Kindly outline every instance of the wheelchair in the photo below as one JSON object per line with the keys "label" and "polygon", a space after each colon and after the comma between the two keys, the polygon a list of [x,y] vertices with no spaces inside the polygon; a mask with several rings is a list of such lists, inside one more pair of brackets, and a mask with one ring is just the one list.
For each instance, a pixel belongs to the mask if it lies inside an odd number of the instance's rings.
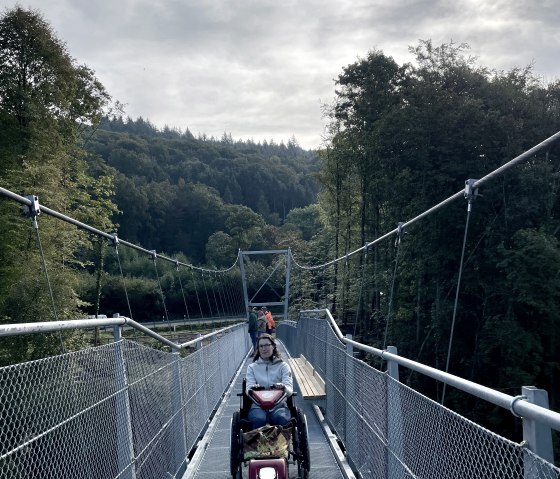
{"label": "wheelchair", "polygon": [[[243,379],[243,391],[237,394],[240,398],[240,410],[234,412],[231,422],[230,453],[230,471],[233,479],[242,479],[244,465],[248,467],[248,479],[288,479],[288,463],[297,464],[298,478],[303,479],[308,479],[310,468],[310,455],[308,437],[308,431],[306,418],[301,409],[295,406],[293,398],[298,393],[294,392],[291,397],[287,397],[283,390],[265,390],[261,388],[246,393],[246,379]],[[292,432],[287,458],[267,454],[246,459],[244,453],[243,434],[252,430],[252,425],[248,418],[249,409],[254,402],[265,410],[270,410],[285,399],[291,415]]]}

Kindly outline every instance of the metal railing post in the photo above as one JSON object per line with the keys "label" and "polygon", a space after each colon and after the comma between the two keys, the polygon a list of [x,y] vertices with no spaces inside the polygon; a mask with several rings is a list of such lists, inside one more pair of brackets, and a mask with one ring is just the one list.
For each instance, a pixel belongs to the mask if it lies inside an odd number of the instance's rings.
{"label": "metal railing post", "polygon": [[[402,417],[399,382],[399,367],[397,363],[391,360],[387,360],[387,395],[386,399],[387,413],[387,434],[388,440],[387,463],[388,473],[387,477],[394,478],[404,477],[400,463],[403,458],[403,430]],[[387,346],[387,352],[396,355],[398,354],[396,346]]]}
{"label": "metal railing post", "polygon": [[172,398],[173,410],[176,416],[174,422],[174,438],[176,463],[175,467],[175,471],[170,471],[175,475],[187,460],[186,429],[183,405],[183,391],[181,369],[181,356],[179,351],[175,351],[173,354],[175,360],[174,365],[172,392]]}
{"label": "metal railing post", "polygon": [[[345,414],[344,442],[347,448],[352,435],[351,431],[355,430],[356,424],[352,419],[355,417],[352,408],[347,407],[351,395],[353,395],[354,387],[354,363],[353,348],[352,344],[346,343],[346,359],[345,378],[346,382],[345,393],[345,403],[346,401]],[[346,334],[346,338],[352,340],[352,335],[350,334]]]}
{"label": "metal railing post", "polygon": [[286,266],[285,284],[284,299],[284,308],[283,317],[284,321],[288,320],[289,304],[288,305],[289,299],[290,284],[291,264],[291,250],[289,247],[287,251]]}
{"label": "metal railing post", "polygon": [[[535,454],[554,465],[554,457],[552,443],[552,436],[550,427],[531,419],[522,417],[523,429],[523,439],[528,449]],[[528,402],[542,407],[548,409],[549,407],[548,394],[546,390],[541,389],[531,386],[522,386],[522,395],[518,398],[524,399]],[[534,467],[531,467],[532,461],[525,456],[524,475],[524,479],[533,479],[540,477]]]}
{"label": "metal railing post", "polygon": [[[324,343],[324,369],[325,391],[326,396],[325,401],[325,407],[328,419],[334,424],[336,421],[336,417],[334,409],[336,403],[334,399],[335,388],[331,388],[334,380],[333,376],[334,372],[331,364],[333,357],[333,353],[331,345],[329,342],[329,331],[330,327],[328,321],[323,321],[319,324],[324,327],[324,335],[323,339]],[[317,361],[319,358],[310,358],[312,362]],[[313,365],[316,369],[317,365]]]}
{"label": "metal railing post", "polygon": [[120,326],[114,326],[113,330],[114,336],[116,356],[115,360],[116,382],[116,389],[117,393],[116,398],[117,458],[120,477],[127,479],[136,479],[134,448],[132,431],[130,402],[128,390],[128,385],[125,360],[122,348],[122,334]]}

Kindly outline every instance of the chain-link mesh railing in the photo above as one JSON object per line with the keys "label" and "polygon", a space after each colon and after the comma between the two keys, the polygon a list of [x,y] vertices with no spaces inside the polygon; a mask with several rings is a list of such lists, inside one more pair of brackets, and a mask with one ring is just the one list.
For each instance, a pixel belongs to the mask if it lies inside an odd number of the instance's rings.
{"label": "chain-link mesh railing", "polygon": [[36,361],[0,368],[0,479],[54,478],[59,479],[102,478],[153,479],[181,477],[186,467],[188,455],[250,347],[246,324],[227,332],[186,357],[146,347],[128,340]]}
{"label": "chain-link mesh railing", "polygon": [[496,479],[560,479],[560,469],[535,455],[525,447],[502,437],[444,407],[347,353],[346,347],[334,333],[328,321],[319,312],[300,316],[298,323],[284,322],[277,329],[278,337],[283,341],[292,356],[304,354],[326,382],[326,419],[344,444],[348,459],[361,478],[412,478],[435,479],[443,478]]}

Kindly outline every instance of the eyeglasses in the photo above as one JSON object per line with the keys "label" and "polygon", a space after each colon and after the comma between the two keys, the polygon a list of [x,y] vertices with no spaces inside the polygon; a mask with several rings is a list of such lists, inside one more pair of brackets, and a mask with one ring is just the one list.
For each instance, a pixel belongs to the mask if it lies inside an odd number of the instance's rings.
{"label": "eyeglasses", "polygon": [[274,346],[270,343],[266,343],[268,344],[261,344],[260,343],[259,348],[268,348]]}

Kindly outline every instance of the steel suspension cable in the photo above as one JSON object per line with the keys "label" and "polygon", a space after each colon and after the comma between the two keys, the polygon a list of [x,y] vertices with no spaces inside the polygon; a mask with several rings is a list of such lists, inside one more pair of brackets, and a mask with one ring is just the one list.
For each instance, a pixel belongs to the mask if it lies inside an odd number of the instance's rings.
{"label": "steel suspension cable", "polygon": [[[550,146],[560,139],[560,131],[559,131],[513,159],[481,178],[475,181],[472,185],[473,188],[477,188],[505,172],[505,171],[535,155],[542,150]],[[301,268],[310,269],[317,269],[341,261],[347,256],[351,256],[359,252],[365,248],[373,245],[399,232],[397,228],[368,243],[364,246],[342,256],[320,265],[308,266],[300,265],[293,259],[294,264]],[[451,196],[447,198],[413,218],[403,223],[403,227],[407,227],[413,224],[450,203],[464,196],[464,190],[460,190]]]}

